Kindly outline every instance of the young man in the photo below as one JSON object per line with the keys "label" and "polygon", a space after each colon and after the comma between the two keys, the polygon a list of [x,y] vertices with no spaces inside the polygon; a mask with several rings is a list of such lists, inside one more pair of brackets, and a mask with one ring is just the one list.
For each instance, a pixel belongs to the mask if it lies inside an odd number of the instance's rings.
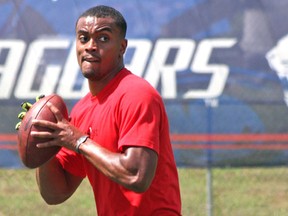
{"label": "young man", "polygon": [[43,138],[54,138],[49,142],[38,144],[39,149],[56,145],[64,147],[54,158],[36,170],[36,176],[41,195],[48,204],[60,204],[71,196],[84,178],[88,177],[94,192],[98,215],[181,215],[181,203],[178,176],[170,141],[168,121],[162,99],[156,90],[143,79],[134,75],[124,67],[123,58],[127,45],[126,34],[126,21],[118,11],[110,7],[104,6],[97,6],[86,11],[78,19],[76,25],[76,47],[78,62],[84,77],[88,80],[90,92],[76,104],[71,113],[71,122],[66,121],[57,108],[51,104],[48,105],[57,119],[57,123],[34,120],[33,124],[51,129],[54,132],[32,132],[33,136]]}

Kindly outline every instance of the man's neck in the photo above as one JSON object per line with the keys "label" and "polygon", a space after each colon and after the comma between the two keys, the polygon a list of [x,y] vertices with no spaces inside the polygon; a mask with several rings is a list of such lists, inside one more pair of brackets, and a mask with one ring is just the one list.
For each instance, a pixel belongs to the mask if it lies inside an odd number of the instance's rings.
{"label": "man's neck", "polygon": [[88,80],[89,87],[90,93],[94,96],[95,96],[100,93],[105,86],[124,68],[124,67],[122,64],[121,67],[120,67],[108,74],[100,80]]}

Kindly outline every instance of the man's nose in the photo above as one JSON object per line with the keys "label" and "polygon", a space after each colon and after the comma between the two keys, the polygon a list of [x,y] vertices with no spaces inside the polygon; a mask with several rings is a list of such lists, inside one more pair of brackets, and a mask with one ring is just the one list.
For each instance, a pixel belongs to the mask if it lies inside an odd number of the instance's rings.
{"label": "man's nose", "polygon": [[96,50],[98,46],[95,40],[94,39],[90,39],[90,40],[87,44],[87,45],[86,49],[91,51],[95,51]]}

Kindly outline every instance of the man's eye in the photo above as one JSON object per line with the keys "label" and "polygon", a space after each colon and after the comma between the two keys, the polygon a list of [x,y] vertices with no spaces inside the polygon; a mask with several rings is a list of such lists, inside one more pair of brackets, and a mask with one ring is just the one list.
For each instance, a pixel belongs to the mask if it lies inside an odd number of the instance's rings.
{"label": "man's eye", "polygon": [[84,43],[88,41],[88,37],[84,36],[80,36],[79,38],[80,42]]}
{"label": "man's eye", "polygon": [[101,36],[100,38],[99,36],[99,41],[104,42],[108,41],[109,38],[106,36]]}

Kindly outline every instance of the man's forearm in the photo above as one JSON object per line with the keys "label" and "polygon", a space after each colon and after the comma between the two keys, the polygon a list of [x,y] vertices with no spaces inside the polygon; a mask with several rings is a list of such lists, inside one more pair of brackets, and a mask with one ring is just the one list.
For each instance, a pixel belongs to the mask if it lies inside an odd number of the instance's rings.
{"label": "man's forearm", "polygon": [[82,178],[76,177],[70,174],[63,170],[56,158],[52,158],[51,160],[42,166],[36,169],[36,178],[37,182],[41,195],[46,202],[51,205],[59,204],[63,202],[69,198],[74,192],[82,181]]}

